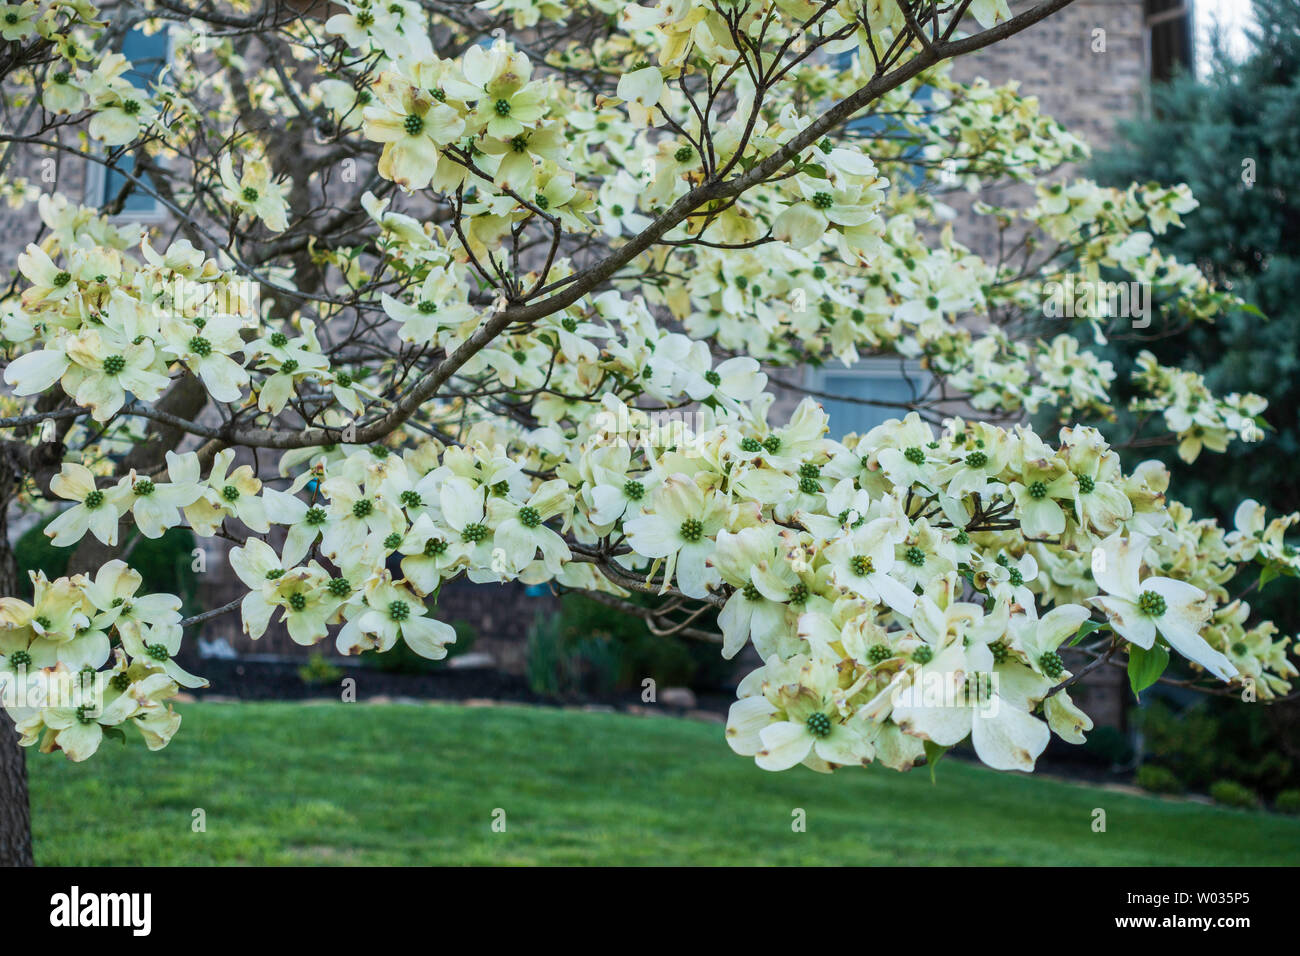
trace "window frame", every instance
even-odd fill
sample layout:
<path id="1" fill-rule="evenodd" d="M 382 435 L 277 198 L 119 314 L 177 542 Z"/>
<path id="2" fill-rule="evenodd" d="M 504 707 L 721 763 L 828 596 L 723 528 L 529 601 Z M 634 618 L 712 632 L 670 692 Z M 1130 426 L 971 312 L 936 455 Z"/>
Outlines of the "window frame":
<path id="1" fill-rule="evenodd" d="M 96 160 L 88 160 L 83 193 L 83 204 L 90 208 L 102 209 L 110 198 L 105 195 L 110 171 L 104 163 Z M 145 193 L 151 201 L 151 208 L 144 210 L 124 210 L 109 216 L 109 221 L 116 224 L 133 223 L 152 225 L 168 222 L 173 212 L 155 196 Z M 170 65 L 174 59 L 176 37 L 169 23 L 152 35 L 165 34 L 166 49 L 161 70 Z M 97 152 L 99 159 L 105 159 L 111 150 L 104 148 Z"/>
<path id="2" fill-rule="evenodd" d="M 805 366 L 802 384 L 812 395 L 825 408 L 828 401 L 859 397 L 850 395 L 837 395 L 833 389 L 827 387 L 827 376 L 857 378 L 866 381 L 911 381 L 915 383 L 917 398 L 924 396 L 933 383 L 934 375 L 922 366 L 919 360 L 891 357 L 873 356 L 859 359 L 853 366 L 844 366 L 836 360 L 821 366 Z M 892 418 L 902 419 L 908 413 L 907 409 L 878 405 L 863 405 L 868 408 L 883 414 L 885 420 Z M 838 439 L 833 422 L 830 438 Z M 871 428 L 867 428 L 857 432 L 864 435 Z"/>

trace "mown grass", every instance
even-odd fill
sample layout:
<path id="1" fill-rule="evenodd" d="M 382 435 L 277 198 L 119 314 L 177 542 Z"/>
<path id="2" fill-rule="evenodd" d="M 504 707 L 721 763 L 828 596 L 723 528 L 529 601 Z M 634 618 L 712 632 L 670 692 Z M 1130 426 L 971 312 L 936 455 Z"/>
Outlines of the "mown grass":
<path id="1" fill-rule="evenodd" d="M 925 769 L 903 774 L 876 768 L 825 776 L 799 769 L 783 774 L 767 774 L 726 748 L 721 726 L 682 720 L 534 708 L 343 704 L 185 704 L 183 729 L 167 750 L 150 755 L 135 738 L 126 746 L 109 741 L 95 759 L 76 766 L 57 755 L 30 757 L 36 861 L 49 865 L 152 864 L 759 864 L 1292 865 L 1300 861 L 1300 820 L 1121 793 L 989 770 L 951 760 L 940 763 L 934 785 Z M 1093 832 L 1094 810 L 1106 811 L 1106 832 Z M 505 811 L 506 832 L 492 831 L 493 813 Z M 806 832 L 792 831 L 796 808 L 806 814 Z M 206 832 L 193 832 L 194 810 L 205 813 Z"/>

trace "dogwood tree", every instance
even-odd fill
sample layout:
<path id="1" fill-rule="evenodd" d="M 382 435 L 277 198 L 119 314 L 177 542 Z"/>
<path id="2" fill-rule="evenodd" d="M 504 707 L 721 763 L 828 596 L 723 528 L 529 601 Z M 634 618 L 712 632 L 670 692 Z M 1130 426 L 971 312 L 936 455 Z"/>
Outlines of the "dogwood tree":
<path id="1" fill-rule="evenodd" d="M 752 644 L 764 663 L 740 683 L 725 734 L 731 749 L 770 770 L 880 764 L 904 771 L 967 739 L 988 766 L 1029 771 L 1053 734 L 1078 744 L 1092 725 L 1068 689 L 1099 666 L 1126 666 L 1137 690 L 1161 678 L 1268 701 L 1290 692 L 1289 640 L 1228 589 L 1253 565 L 1245 590 L 1300 568 L 1284 534 L 1300 516 L 1270 516 L 1247 498 L 1228 529 L 1177 504 L 1164 467 L 1125 450 L 1170 441 L 1188 462 L 1263 437 L 1263 399 L 1211 393 L 1196 374 L 1140 357 L 1132 434 L 1110 437 L 1112 368 L 1090 348 L 1165 333 L 1245 305 L 1157 247 L 1197 202 L 1178 184 L 1109 189 L 1052 175 L 1088 149 L 1015 87 L 954 80 L 950 61 L 1027 28 L 1070 2 L 1045 0 L 1014 15 L 1003 0 L 482 0 L 363 0 L 311 7 L 245 2 L 29 0 L 0 7 L 5 96 L 3 195 L 32 222 L 0 309 L 5 357 L 3 489 L 7 508 L 57 514 L 44 533 L 75 552 L 67 577 L 34 576 L 31 602 L 17 598 L 11 558 L 0 610 L 0 680 L 19 743 L 81 761 L 126 732 L 159 750 L 183 727 L 178 693 L 206 682 L 175 664 L 184 627 L 229 612 L 253 639 L 282 619 L 294 641 L 351 654 L 398 644 L 437 660 L 456 637 L 436 606 L 445 581 L 523 582 L 591 592 L 668 630 L 717 641 L 726 658 Z M 177 525 L 233 542 L 229 567 L 247 589 L 242 600 L 183 621 L 177 596 L 147 593 L 119 551 Z M 926 382 L 867 434 L 832 434 L 816 393 L 781 408 L 774 386 L 798 389 L 798 366 L 854 363 L 873 355 L 918 362 Z M 107 209 L 30 173 L 42 162 L 109 166 L 123 185 Z M 171 31 L 172 60 L 144 87 L 118 49 L 127 30 Z M 1160 324 L 1137 334 L 1100 292 L 1110 280 L 1138 283 L 1160 303 Z M 994 257 L 972 253 L 953 221 L 956 195 L 999 237 Z M 116 215 L 131 196 L 151 196 L 170 216 L 150 227 Z M 988 182 L 1022 183 L 1023 204 L 993 208 L 978 193 Z M 1064 282 L 1088 293 L 1050 308 Z M 720 634 L 697 625 L 712 606 Z"/>

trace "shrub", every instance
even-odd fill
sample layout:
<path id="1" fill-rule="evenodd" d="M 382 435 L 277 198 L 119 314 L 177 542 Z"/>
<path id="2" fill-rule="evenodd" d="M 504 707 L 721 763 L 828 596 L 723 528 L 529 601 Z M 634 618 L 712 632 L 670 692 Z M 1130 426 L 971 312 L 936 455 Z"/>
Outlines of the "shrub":
<path id="1" fill-rule="evenodd" d="M 1277 796 L 1274 803 L 1274 808 L 1277 812 L 1292 814 L 1300 814 L 1300 789 L 1291 789 L 1280 792 Z"/>
<path id="2" fill-rule="evenodd" d="M 658 636 L 652 633 L 642 618 L 627 611 L 609 606 L 580 594 L 567 594 L 562 600 L 559 614 L 555 616 L 555 632 L 548 625 L 530 636 L 530 659 L 533 649 L 544 658 L 537 663 L 541 685 L 557 682 L 567 687 L 566 692 L 607 693 L 620 688 L 639 688 L 644 679 L 653 678 L 659 686 L 688 686 L 701 689 L 717 686 L 727 680 L 731 666 L 721 658 L 719 646 L 674 635 Z M 717 630 L 713 614 L 707 614 L 694 621 L 694 627 Z M 567 654 L 575 658 L 567 666 L 568 677 L 556 657 Z M 651 599 L 634 596 L 631 601 L 649 607 Z M 549 693 L 536 687 L 537 693 Z"/>
<path id="3" fill-rule="evenodd" d="M 1168 768 L 1191 789 L 1205 792 L 1216 781 L 1226 779 L 1238 781 L 1259 793 L 1270 795 L 1300 785 L 1300 766 L 1284 752 L 1270 712 L 1289 705 L 1271 705 L 1256 707 L 1233 706 L 1234 700 L 1199 701 L 1193 706 L 1176 712 L 1157 699 L 1138 712 L 1146 752 L 1158 763 Z"/>
<path id="4" fill-rule="evenodd" d="M 588 693 L 604 693 L 613 689 L 617 681 L 617 655 L 608 636 L 595 635 L 585 639 L 575 639 L 567 629 L 561 615 L 537 615 L 528 634 L 528 677 L 530 688 L 537 694 L 560 697 Z"/>
<path id="5" fill-rule="evenodd" d="M 1174 773 L 1167 768 L 1156 764 L 1145 764 L 1137 769 L 1135 781 L 1138 786 L 1153 793 L 1175 794 L 1184 792 L 1185 787 Z"/>
<path id="6" fill-rule="evenodd" d="M 1221 780 L 1215 782 L 1210 788 L 1210 796 L 1217 803 L 1227 806 L 1248 808 L 1258 806 L 1258 797 L 1253 790 L 1235 781 L 1229 780 Z"/>
<path id="7" fill-rule="evenodd" d="M 311 655 L 307 663 L 298 669 L 297 674 L 303 682 L 312 686 L 335 683 L 340 679 L 343 673 L 343 669 L 331 662 L 322 654 L 318 652 Z"/>
<path id="8" fill-rule="evenodd" d="M 1125 764 L 1132 760 L 1133 749 L 1126 734 L 1116 728 L 1108 726 L 1096 727 L 1087 737 L 1084 746 L 1085 751 L 1112 766 Z"/>

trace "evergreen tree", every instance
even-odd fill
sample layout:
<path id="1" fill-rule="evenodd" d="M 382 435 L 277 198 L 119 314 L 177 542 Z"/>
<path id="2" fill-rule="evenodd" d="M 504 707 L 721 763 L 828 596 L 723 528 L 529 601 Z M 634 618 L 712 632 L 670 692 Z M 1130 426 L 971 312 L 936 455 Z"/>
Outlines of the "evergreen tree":
<path id="1" fill-rule="evenodd" d="M 1153 452 L 1173 469 L 1179 498 L 1201 513 L 1214 513 L 1229 522 L 1242 488 L 1250 488 L 1267 507 L 1284 513 L 1300 509 L 1300 223 L 1300 6 L 1293 0 L 1254 0 L 1256 26 L 1251 31 L 1252 51 L 1238 63 L 1216 48 L 1205 80 L 1186 74 L 1152 89 L 1150 113 L 1120 125 L 1121 143 L 1094 159 L 1092 175 L 1109 186 L 1151 180 L 1165 184 L 1187 182 L 1201 205 L 1184 219 L 1186 227 L 1159 238 L 1162 246 L 1184 262 L 1194 262 L 1210 277 L 1256 305 L 1265 316 L 1243 311 L 1151 341 L 1115 340 L 1111 356 L 1124 379 L 1139 348 L 1150 348 L 1162 362 L 1199 370 L 1215 393 L 1256 392 L 1270 400 L 1265 417 L 1276 430 L 1255 447 L 1244 445 L 1231 455 L 1182 464 L 1171 447 Z M 1293 589 L 1279 584 L 1249 598 L 1284 627 L 1300 619 L 1300 602 Z"/>

